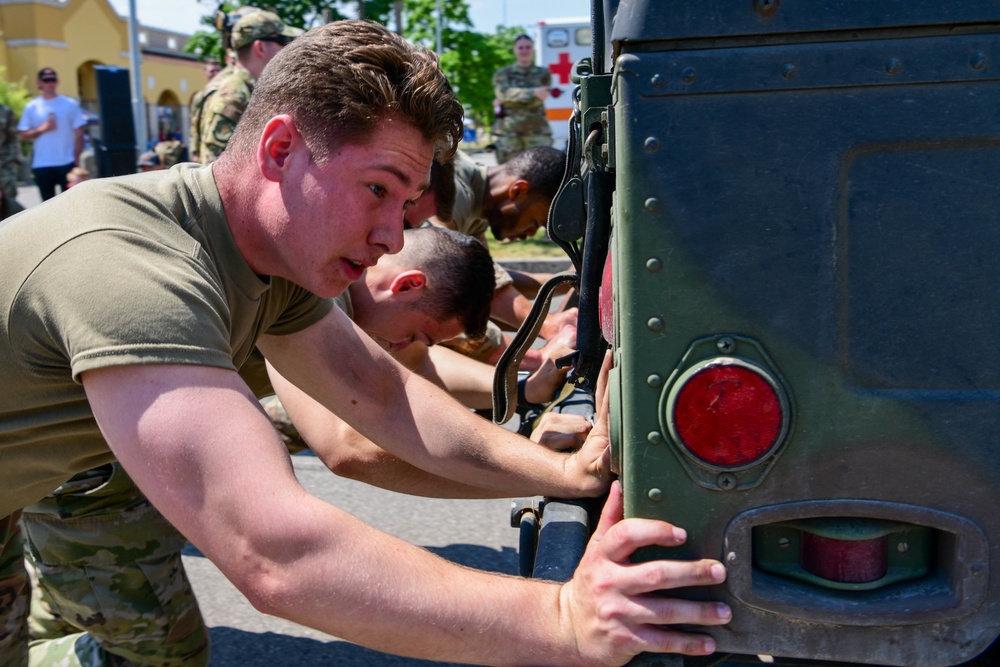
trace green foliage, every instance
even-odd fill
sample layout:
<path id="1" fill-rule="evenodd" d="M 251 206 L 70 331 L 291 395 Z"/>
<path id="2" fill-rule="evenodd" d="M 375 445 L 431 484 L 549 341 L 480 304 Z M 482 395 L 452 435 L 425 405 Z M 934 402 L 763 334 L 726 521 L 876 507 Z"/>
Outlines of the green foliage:
<path id="1" fill-rule="evenodd" d="M 493 121 L 493 97 L 492 76 L 497 69 L 513 62 L 513 38 L 524 29 L 499 26 L 496 33 L 487 34 L 473 31 L 467 0 L 441 0 L 443 14 L 441 66 L 471 118 L 480 126 L 490 126 Z M 404 0 L 405 20 L 404 36 L 431 49 L 436 49 L 437 0 Z"/>
<path id="2" fill-rule="evenodd" d="M 8 82 L 6 78 L 6 68 L 0 66 L 0 103 L 7 105 L 13 110 L 16 116 L 20 117 L 25 106 L 31 98 L 31 92 L 26 88 L 23 77 L 21 82 Z"/>

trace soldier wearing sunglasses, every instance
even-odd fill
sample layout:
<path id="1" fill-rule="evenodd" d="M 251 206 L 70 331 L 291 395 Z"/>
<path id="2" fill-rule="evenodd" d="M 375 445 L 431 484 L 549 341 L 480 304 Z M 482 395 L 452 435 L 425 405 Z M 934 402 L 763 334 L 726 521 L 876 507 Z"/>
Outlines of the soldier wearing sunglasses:
<path id="1" fill-rule="evenodd" d="M 224 149 L 248 103 L 257 79 L 264 67 L 276 54 L 302 31 L 286 25 L 277 15 L 266 11 L 260 10 L 242 15 L 233 26 L 231 33 L 231 47 L 236 53 L 236 62 L 210 81 L 200 99 L 200 107 L 193 110 L 192 126 L 197 128 L 191 139 L 193 152 L 202 164 L 209 164 L 215 161 Z"/>

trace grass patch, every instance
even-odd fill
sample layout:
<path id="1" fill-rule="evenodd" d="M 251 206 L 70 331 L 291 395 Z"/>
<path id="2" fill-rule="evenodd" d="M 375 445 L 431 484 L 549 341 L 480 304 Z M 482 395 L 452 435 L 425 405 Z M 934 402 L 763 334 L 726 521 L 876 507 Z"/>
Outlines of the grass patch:
<path id="1" fill-rule="evenodd" d="M 498 260 L 511 259 L 568 259 L 562 248 L 555 243 L 545 239 L 545 231 L 539 231 L 534 237 L 520 241 L 502 243 L 493 238 L 491 232 L 486 234 L 490 253 L 493 258 Z"/>

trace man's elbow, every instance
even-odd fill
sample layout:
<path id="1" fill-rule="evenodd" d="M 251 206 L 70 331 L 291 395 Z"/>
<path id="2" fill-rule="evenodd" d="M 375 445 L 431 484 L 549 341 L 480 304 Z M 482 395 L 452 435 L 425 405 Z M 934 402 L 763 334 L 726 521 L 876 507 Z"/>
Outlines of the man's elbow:
<path id="1" fill-rule="evenodd" d="M 380 457 L 388 456 L 382 449 L 356 432 L 345 428 L 340 430 L 332 429 L 325 432 L 316 442 L 317 438 L 307 439 L 312 449 L 332 472 L 341 477 L 363 482 L 371 482 L 373 475 L 372 470 L 377 469 L 380 463 Z"/>
<path id="2" fill-rule="evenodd" d="M 289 520 L 278 530 L 268 535 L 245 536 L 244 548 L 228 549 L 216 563 L 225 576 L 246 598 L 255 609 L 263 613 L 285 618 L 294 611 L 299 601 L 311 594 L 309 578 L 302 574 L 312 568 L 306 561 L 314 551 L 315 537 L 308 526 L 297 525 L 295 520 Z"/>
<path id="3" fill-rule="evenodd" d="M 231 581 L 257 611 L 262 613 L 280 617 L 285 617 L 296 596 L 294 589 L 295 582 L 272 568 L 263 568 L 245 572 L 237 577 L 232 577 Z"/>
<path id="4" fill-rule="evenodd" d="M 373 470 L 378 468 L 379 463 L 375 457 L 351 451 L 339 451 L 333 454 L 323 457 L 324 464 L 335 474 L 344 478 L 367 483 L 372 483 L 375 477 Z"/>

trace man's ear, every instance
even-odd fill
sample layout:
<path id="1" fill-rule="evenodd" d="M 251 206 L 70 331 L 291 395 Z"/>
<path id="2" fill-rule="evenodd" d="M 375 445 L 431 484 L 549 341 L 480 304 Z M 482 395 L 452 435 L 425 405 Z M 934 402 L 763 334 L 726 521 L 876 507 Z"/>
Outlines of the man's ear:
<path id="1" fill-rule="evenodd" d="M 279 115 L 270 119 L 265 126 L 261 134 L 258 146 L 257 157 L 260 171 L 268 180 L 276 182 L 281 180 L 288 169 L 289 158 L 297 151 L 305 148 L 304 142 L 291 116 L 287 115 Z"/>
<path id="2" fill-rule="evenodd" d="M 251 50 L 254 55 L 258 58 L 263 60 L 266 59 L 265 46 L 264 40 L 254 40 L 251 44 Z"/>
<path id="3" fill-rule="evenodd" d="M 419 270 L 414 269 L 401 272 L 394 277 L 390 283 L 389 288 L 392 295 L 397 296 L 404 296 L 408 298 L 415 298 L 420 297 L 427 284 L 427 278 L 425 273 Z"/>
<path id="4" fill-rule="evenodd" d="M 508 187 L 508 198 L 515 201 L 528 196 L 530 188 L 529 182 L 523 179 L 515 179 Z"/>

